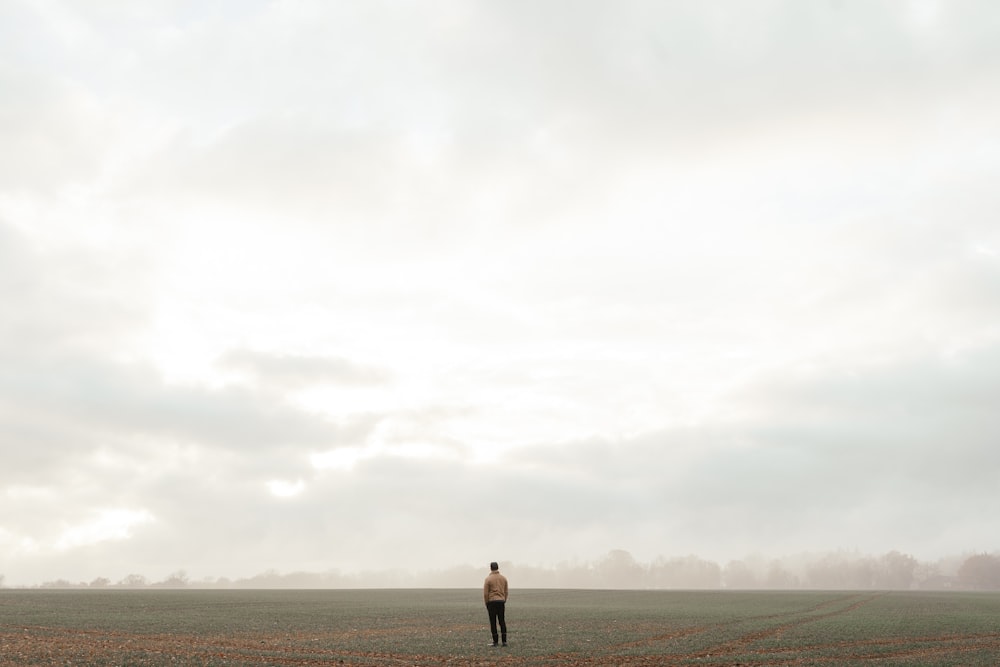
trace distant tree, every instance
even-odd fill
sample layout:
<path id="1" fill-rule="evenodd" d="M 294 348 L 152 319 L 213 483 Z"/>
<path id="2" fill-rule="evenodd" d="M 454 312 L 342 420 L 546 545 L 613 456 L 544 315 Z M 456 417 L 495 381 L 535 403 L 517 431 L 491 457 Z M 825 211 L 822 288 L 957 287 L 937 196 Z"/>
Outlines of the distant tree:
<path id="1" fill-rule="evenodd" d="M 147 581 L 145 576 L 138 574 L 129 574 L 119 582 L 119 586 L 131 588 L 147 587 Z"/>
<path id="2" fill-rule="evenodd" d="M 89 586 L 93 588 L 101 588 L 109 586 L 111 583 L 109 579 L 103 577 L 99 577 L 90 582 Z"/>
<path id="3" fill-rule="evenodd" d="M 979 589 L 1000 589 L 1000 557 L 984 553 L 971 556 L 965 560 L 959 568 L 957 574 L 959 582 L 964 586 Z"/>
<path id="4" fill-rule="evenodd" d="M 693 555 L 678 557 L 667 559 L 660 557 L 653 564 L 650 569 L 650 579 L 652 587 L 659 588 L 676 589 L 680 588 L 699 589 L 718 589 L 721 584 L 721 569 L 718 564 L 705 560 Z"/>
<path id="5" fill-rule="evenodd" d="M 240 579 L 238 583 L 240 587 L 249 588 L 282 588 L 282 576 L 278 570 L 272 568 L 264 572 L 245 579 Z"/>
<path id="6" fill-rule="evenodd" d="M 914 582 L 918 565 L 918 561 L 910 555 L 903 554 L 897 551 L 891 551 L 879 559 L 876 580 L 877 588 L 896 589 L 909 589 Z"/>
<path id="7" fill-rule="evenodd" d="M 153 584 L 157 587 L 168 588 L 182 588 L 187 586 L 189 582 L 188 576 L 184 570 L 179 570 L 170 574 L 164 581 Z"/>
<path id="8" fill-rule="evenodd" d="M 556 565 L 554 570 L 544 570 L 540 567 L 531 574 L 537 581 L 534 585 L 545 588 L 590 588 L 594 586 L 592 566 L 582 562 L 574 562 L 562 561 Z"/>
<path id="9" fill-rule="evenodd" d="M 724 586 L 731 589 L 740 589 L 755 588 L 759 585 L 756 576 L 752 570 L 744 561 L 739 560 L 729 561 L 722 572 L 722 578 Z"/>
<path id="10" fill-rule="evenodd" d="M 876 561 L 870 557 L 860 557 L 856 555 L 841 552 L 824 555 L 820 560 L 810 564 L 806 574 L 806 586 L 823 589 L 869 589 L 875 586 L 877 578 L 878 567 Z"/>
<path id="11" fill-rule="evenodd" d="M 326 586 L 326 579 L 323 574 L 298 571 L 292 573 L 286 574 L 281 577 L 281 584 L 283 588 L 288 588 L 311 589 L 322 588 Z"/>
<path id="12" fill-rule="evenodd" d="M 833 554 L 827 554 L 818 561 L 811 563 L 807 569 L 807 586 L 822 589 L 840 589 L 849 587 L 849 575 L 847 565 L 843 559 Z"/>
<path id="13" fill-rule="evenodd" d="M 769 589 L 784 589 L 797 588 L 799 583 L 798 578 L 788 570 L 784 566 L 779 560 L 773 560 L 769 563 L 768 568 L 764 581 L 764 586 Z"/>
<path id="14" fill-rule="evenodd" d="M 597 566 L 598 575 L 604 587 L 613 588 L 627 588 L 631 589 L 643 587 L 645 570 L 639 565 L 628 551 L 620 550 L 612 550 Z"/>
<path id="15" fill-rule="evenodd" d="M 940 563 L 934 563 L 918 562 L 913 575 L 914 581 L 920 588 L 929 587 L 933 587 L 940 584 L 944 578 L 941 573 L 941 567 Z"/>
<path id="16" fill-rule="evenodd" d="M 878 573 L 879 569 L 875 559 L 869 556 L 864 556 L 848 562 L 849 582 L 849 587 L 856 589 L 870 589 L 877 587 Z"/>

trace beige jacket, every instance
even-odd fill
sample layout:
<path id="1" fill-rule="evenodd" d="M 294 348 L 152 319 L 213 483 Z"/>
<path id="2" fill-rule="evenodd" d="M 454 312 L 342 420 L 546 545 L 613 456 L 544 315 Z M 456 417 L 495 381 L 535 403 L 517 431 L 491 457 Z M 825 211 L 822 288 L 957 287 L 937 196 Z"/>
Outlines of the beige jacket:
<path id="1" fill-rule="evenodd" d="M 492 571 L 485 579 L 483 591 L 484 595 L 484 603 L 488 603 L 491 601 L 506 601 L 508 596 L 508 582 L 506 578 L 497 571 Z"/>

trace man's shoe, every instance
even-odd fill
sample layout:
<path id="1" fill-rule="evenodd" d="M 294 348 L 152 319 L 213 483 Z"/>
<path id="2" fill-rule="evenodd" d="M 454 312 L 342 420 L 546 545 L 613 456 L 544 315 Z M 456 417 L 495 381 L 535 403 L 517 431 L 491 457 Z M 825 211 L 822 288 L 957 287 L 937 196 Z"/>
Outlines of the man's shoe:
<path id="1" fill-rule="evenodd" d="M 507 642 L 503 642 L 502 645 L 502 647 L 507 647 Z"/>

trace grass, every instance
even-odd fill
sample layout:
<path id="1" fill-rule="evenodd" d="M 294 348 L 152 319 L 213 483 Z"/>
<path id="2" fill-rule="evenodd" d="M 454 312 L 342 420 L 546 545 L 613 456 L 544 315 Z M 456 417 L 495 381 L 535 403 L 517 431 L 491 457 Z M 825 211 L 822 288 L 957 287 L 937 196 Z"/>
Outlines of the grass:
<path id="1" fill-rule="evenodd" d="M 1000 665 L 1000 593 L 774 591 L 770 592 L 515 590 L 508 604 L 509 649 L 491 650 L 486 615 L 478 589 L 464 590 L 213 591 L 188 590 L 100 591 L 0 590 L 0 665 L 440 665 L 755 665 Z"/>

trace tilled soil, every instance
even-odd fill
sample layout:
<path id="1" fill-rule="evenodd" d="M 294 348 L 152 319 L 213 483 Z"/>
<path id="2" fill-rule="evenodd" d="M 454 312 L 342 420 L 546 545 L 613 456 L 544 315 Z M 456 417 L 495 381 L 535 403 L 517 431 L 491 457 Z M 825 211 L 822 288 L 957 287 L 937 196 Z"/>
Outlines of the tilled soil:
<path id="1" fill-rule="evenodd" d="M 147 634 L 37 627 L 0 630 L 0 664 L 5 667 L 50 666 L 162 666 L 166 665 L 291 666 L 344 665 L 386 667 L 402 665 L 467 667 L 493 665 L 514 665 L 560 667 L 580 667 L 674 665 L 747 666 L 873 664 L 940 664 L 948 660 L 960 665 L 963 654 L 994 655 L 1000 659 L 1000 633 L 963 635 L 958 634 L 901 639 L 870 640 L 861 642 L 815 644 L 786 649 L 762 648 L 760 631 L 688 654 L 671 653 L 670 642 L 683 636 L 714 631 L 712 627 L 690 628 L 681 633 L 650 636 L 646 641 L 602 647 L 591 654 L 573 652 L 544 655 L 522 655 L 516 645 L 495 649 L 484 646 L 473 655 L 422 654 L 339 649 L 331 646 L 337 639 L 329 634 L 267 634 L 212 636 L 177 634 Z M 627 653 L 641 644 L 659 647 L 663 651 L 639 655 Z M 788 627 L 779 625 L 765 632 L 770 638 L 778 635 Z"/>
<path id="2" fill-rule="evenodd" d="M 806 594 L 792 598 L 769 595 L 680 597 L 681 613 L 663 614 L 660 606 L 679 599 L 665 594 L 653 607 L 637 608 L 647 597 L 608 599 L 601 593 L 569 594 L 525 593 L 507 648 L 490 648 L 485 618 L 472 623 L 467 612 L 481 612 L 454 593 L 365 593 L 108 595 L 9 593 L 0 611 L 0 667 L 170 667 L 191 665 L 205 667 L 340 665 L 348 666 L 481 667 L 496 665 L 552 667 L 661 666 L 755 667 L 887 665 L 897 667 L 934 665 L 989 667 L 1000 665 L 1000 625 L 995 622 L 998 607 L 995 597 L 888 596 L 880 593 Z"/>

